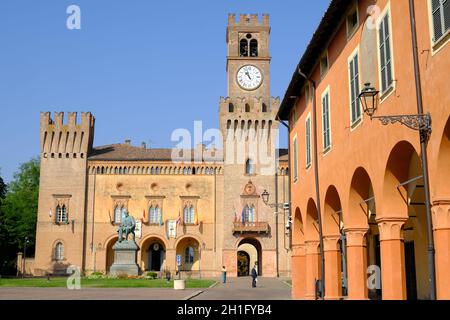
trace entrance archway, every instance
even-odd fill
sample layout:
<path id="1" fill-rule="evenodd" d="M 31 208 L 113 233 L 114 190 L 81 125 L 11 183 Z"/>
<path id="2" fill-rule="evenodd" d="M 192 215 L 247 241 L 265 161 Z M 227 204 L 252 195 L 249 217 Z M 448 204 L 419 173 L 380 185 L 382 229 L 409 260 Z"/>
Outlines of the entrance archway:
<path id="1" fill-rule="evenodd" d="M 342 208 L 339 195 L 335 186 L 330 186 L 326 192 L 324 209 L 323 228 L 324 244 L 325 266 L 325 299 L 340 299 L 341 295 L 346 295 L 347 288 L 346 257 L 345 238 L 342 237 L 343 241 L 341 241 L 341 235 L 343 235 L 343 227 Z"/>
<path id="2" fill-rule="evenodd" d="M 394 287 L 391 293 L 395 299 L 403 295 L 403 297 L 409 300 L 424 299 L 429 299 L 429 272 L 427 262 L 427 232 L 425 199 L 424 184 L 422 174 L 421 161 L 414 147 L 409 142 L 403 141 L 397 144 L 392 150 L 386 167 L 383 204 L 387 205 L 386 212 L 393 212 L 403 215 L 404 223 L 399 232 L 403 238 L 403 248 L 401 243 L 399 249 L 404 258 L 398 262 L 398 267 L 402 269 L 396 271 L 400 274 L 404 273 L 402 288 Z M 399 292 L 401 288 L 403 292 Z"/>
<path id="3" fill-rule="evenodd" d="M 239 243 L 237 251 L 238 251 L 237 258 L 237 264 L 238 276 L 249 276 L 254 265 L 256 264 L 257 268 L 257 272 L 260 277 L 262 274 L 262 248 L 260 243 L 257 239 L 253 238 L 243 238 Z M 247 257 L 248 259 L 248 265 L 245 264 Z"/>
<path id="4" fill-rule="evenodd" d="M 245 251 L 240 250 L 237 255 L 238 263 L 238 277 L 249 276 L 250 274 L 251 259 L 249 254 Z"/>
<path id="5" fill-rule="evenodd" d="M 163 271 L 165 267 L 166 249 L 163 241 L 157 237 L 154 237 L 147 239 L 143 242 L 142 247 L 142 254 L 141 258 L 142 262 L 142 269 L 145 271 Z"/>
<path id="6" fill-rule="evenodd" d="M 176 254 L 181 256 L 181 263 L 180 270 L 189 272 L 193 271 L 198 272 L 200 271 L 200 246 L 198 241 L 194 238 L 190 237 L 187 237 L 180 240 L 177 245 L 176 250 Z"/>
<path id="7" fill-rule="evenodd" d="M 349 299 L 381 299 L 382 290 L 381 285 L 381 267 L 380 244 L 379 231 L 376 219 L 376 201 L 373 190 L 372 181 L 367 172 L 363 167 L 359 167 L 354 172 L 351 183 L 349 196 L 348 211 L 343 211 L 343 219 L 345 222 L 345 234 L 347 255 L 348 293 Z M 370 271 L 370 281 L 367 281 L 368 271 Z"/>
<path id="8" fill-rule="evenodd" d="M 119 237 L 115 236 L 108 241 L 106 245 L 106 267 L 105 269 L 108 274 L 111 266 L 114 262 L 114 251 L 112 248 L 117 241 Z"/>

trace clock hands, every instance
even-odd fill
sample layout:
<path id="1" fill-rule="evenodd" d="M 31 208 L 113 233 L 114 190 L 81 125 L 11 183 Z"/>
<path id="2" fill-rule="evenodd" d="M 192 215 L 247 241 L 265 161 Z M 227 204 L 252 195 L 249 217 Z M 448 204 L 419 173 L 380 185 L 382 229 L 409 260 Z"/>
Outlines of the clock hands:
<path id="1" fill-rule="evenodd" d="M 248 71 L 246 71 L 246 74 L 251 81 L 252 79 L 250 76 L 250 75 Z"/>

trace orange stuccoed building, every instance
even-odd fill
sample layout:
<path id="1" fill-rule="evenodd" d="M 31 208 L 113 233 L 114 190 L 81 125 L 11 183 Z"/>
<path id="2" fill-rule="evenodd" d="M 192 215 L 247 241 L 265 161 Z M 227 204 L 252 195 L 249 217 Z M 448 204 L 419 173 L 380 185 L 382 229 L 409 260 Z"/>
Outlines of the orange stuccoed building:
<path id="1" fill-rule="evenodd" d="M 289 121 L 293 228 L 292 275 L 293 297 L 297 299 L 313 299 L 319 296 L 329 299 L 450 299 L 450 89 L 448 73 L 450 69 L 450 6 L 443 0 L 371 0 L 351 1 L 333 0 L 313 36 L 294 73 L 279 110 L 278 118 Z"/>

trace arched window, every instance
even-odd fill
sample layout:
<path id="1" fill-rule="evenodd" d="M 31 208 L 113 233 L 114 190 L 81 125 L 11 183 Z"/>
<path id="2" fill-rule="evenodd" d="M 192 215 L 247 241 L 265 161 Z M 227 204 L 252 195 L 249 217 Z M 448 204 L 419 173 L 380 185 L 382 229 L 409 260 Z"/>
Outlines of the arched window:
<path id="1" fill-rule="evenodd" d="M 123 173 L 123 169 L 121 166 L 119 169 L 119 174 L 122 175 Z"/>
<path id="2" fill-rule="evenodd" d="M 126 208 L 117 206 L 115 209 L 114 216 L 114 223 L 119 224 L 121 223 L 122 219 L 123 216 L 126 211 Z"/>
<path id="3" fill-rule="evenodd" d="M 246 162 L 246 174 L 251 175 L 255 174 L 254 173 L 254 164 L 252 160 L 250 159 L 249 158 Z"/>
<path id="4" fill-rule="evenodd" d="M 262 112 L 264 113 L 268 112 L 268 109 L 266 104 L 264 102 L 262 105 Z"/>
<path id="5" fill-rule="evenodd" d="M 232 113 L 234 112 L 234 107 L 233 103 L 229 103 L 229 112 Z"/>
<path id="6" fill-rule="evenodd" d="M 256 39 L 252 39 L 250 42 L 250 56 L 253 57 L 257 57 L 258 55 L 258 43 Z"/>
<path id="7" fill-rule="evenodd" d="M 187 169 L 185 166 L 183 169 L 183 175 L 187 175 L 188 171 L 187 173 Z"/>
<path id="8" fill-rule="evenodd" d="M 159 206 L 153 207 L 155 206 L 152 206 L 149 211 L 149 223 L 152 224 L 160 224 L 160 223 L 162 220 L 161 211 Z"/>
<path id="9" fill-rule="evenodd" d="M 154 175 L 155 174 L 155 170 L 154 167 L 151 167 L 151 175 Z"/>
<path id="10" fill-rule="evenodd" d="M 247 104 L 245 106 L 245 112 L 248 112 L 246 113 L 250 112 L 250 106 L 251 105 Z"/>
<path id="11" fill-rule="evenodd" d="M 123 169 L 123 174 L 128 174 L 128 171 L 126 167 Z"/>
<path id="12" fill-rule="evenodd" d="M 243 57 L 247 57 L 248 55 L 248 41 L 246 39 L 242 39 L 240 42 L 240 56 Z"/>
<path id="13" fill-rule="evenodd" d="M 194 224 L 195 220 L 194 218 L 195 214 L 194 207 L 192 206 L 188 207 L 187 205 L 184 209 L 184 223 L 187 224 Z"/>
<path id="14" fill-rule="evenodd" d="M 60 261 L 64 259 L 64 247 L 62 243 L 60 242 L 58 242 L 55 247 L 54 254 L 54 258 L 56 261 Z"/>
<path id="15" fill-rule="evenodd" d="M 190 264 L 194 263 L 194 249 L 190 246 L 185 249 L 185 264 Z"/>
<path id="16" fill-rule="evenodd" d="M 60 206 L 58 205 L 56 209 L 56 222 L 59 223 L 65 222 L 67 221 L 67 217 L 66 206 L 64 205 Z"/>
<path id="17" fill-rule="evenodd" d="M 160 169 L 161 168 L 157 167 L 155 172 L 157 176 L 158 175 L 160 174 Z"/>

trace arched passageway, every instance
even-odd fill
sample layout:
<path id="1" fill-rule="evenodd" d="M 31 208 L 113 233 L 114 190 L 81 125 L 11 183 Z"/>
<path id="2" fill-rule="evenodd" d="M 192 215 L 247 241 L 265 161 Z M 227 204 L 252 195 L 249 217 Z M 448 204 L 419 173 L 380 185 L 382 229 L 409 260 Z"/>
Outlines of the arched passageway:
<path id="1" fill-rule="evenodd" d="M 386 167 L 383 190 L 383 214 L 377 221 L 381 229 L 382 280 L 384 291 L 384 299 L 406 299 L 413 300 L 430 298 L 429 273 L 427 261 L 427 229 L 424 184 L 420 159 L 414 148 L 409 142 L 402 141 L 395 145 L 390 154 Z"/>
<path id="2" fill-rule="evenodd" d="M 324 206 L 323 219 L 324 254 L 325 258 L 325 299 L 340 299 L 343 294 L 343 290 L 346 294 L 346 261 L 345 240 L 341 242 L 341 232 L 343 232 L 342 208 L 340 198 L 336 188 L 334 186 L 330 186 L 326 193 Z"/>
<path id="3" fill-rule="evenodd" d="M 163 241 L 157 237 L 151 237 L 145 240 L 144 240 L 141 246 L 141 266 L 144 271 L 164 271 L 166 264 L 166 248 Z"/>
<path id="4" fill-rule="evenodd" d="M 251 274 L 251 270 L 256 264 L 258 275 L 261 276 L 263 270 L 262 257 L 262 248 L 260 243 L 256 238 L 249 237 L 241 240 L 238 245 L 237 251 L 237 264 L 238 276 L 247 276 Z"/>
<path id="5" fill-rule="evenodd" d="M 304 229 L 302 216 L 299 208 L 296 208 L 294 215 L 292 230 L 292 295 L 294 299 L 305 299 L 306 271 L 306 258 L 305 237 L 305 233 Z"/>
<path id="6" fill-rule="evenodd" d="M 355 170 L 352 178 L 350 187 L 349 198 L 348 212 L 343 212 L 346 248 L 348 289 L 348 299 L 380 299 L 381 293 L 379 246 L 379 233 L 376 221 L 376 203 L 371 180 L 367 172 L 364 168 L 360 167 Z M 370 279 L 368 279 L 368 271 Z"/>

